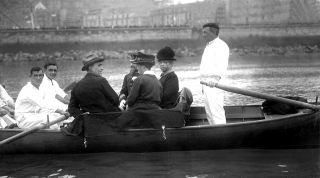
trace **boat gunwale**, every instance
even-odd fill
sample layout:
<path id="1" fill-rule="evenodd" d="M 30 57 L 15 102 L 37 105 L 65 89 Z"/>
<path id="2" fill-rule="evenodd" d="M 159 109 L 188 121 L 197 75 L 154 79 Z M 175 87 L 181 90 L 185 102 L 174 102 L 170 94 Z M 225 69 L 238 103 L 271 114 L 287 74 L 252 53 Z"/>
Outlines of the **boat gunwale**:
<path id="1" fill-rule="evenodd" d="M 246 121 L 242 122 L 237 122 L 224 124 L 212 125 L 202 125 L 186 126 L 178 128 L 174 128 L 170 127 L 171 128 L 165 128 L 166 131 L 171 130 L 192 130 L 202 128 L 213 128 L 232 127 L 255 124 L 260 123 L 273 122 L 281 120 L 290 118 L 291 119 L 302 116 L 310 115 L 320 113 L 320 111 L 313 111 L 315 112 L 307 113 L 299 112 L 299 113 L 283 115 L 282 117 L 263 119 Z M 119 132 L 119 133 L 130 132 L 152 131 L 163 131 L 163 129 L 145 128 L 141 129 L 129 129 L 123 132 Z M 44 129 L 37 132 L 38 133 L 63 133 L 59 130 L 48 129 Z M 26 130 L 27 129 L 0 129 L 0 132 L 5 132 L 3 131 L 10 132 L 22 132 Z M 116 133 L 112 134 L 109 135 L 111 135 L 118 134 Z"/>

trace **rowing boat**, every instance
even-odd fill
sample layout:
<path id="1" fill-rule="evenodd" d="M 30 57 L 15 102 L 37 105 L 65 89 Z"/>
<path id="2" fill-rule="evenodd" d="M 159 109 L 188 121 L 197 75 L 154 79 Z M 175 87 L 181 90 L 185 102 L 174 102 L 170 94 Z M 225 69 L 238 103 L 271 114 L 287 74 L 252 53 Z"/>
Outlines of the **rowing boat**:
<path id="1" fill-rule="evenodd" d="M 310 148 L 319 147 L 320 143 L 319 136 L 320 116 L 320 112 L 307 109 L 301 110 L 297 113 L 284 115 L 266 115 L 261 108 L 261 105 L 247 105 L 243 106 L 225 106 L 227 120 L 227 124 L 219 125 L 208 125 L 206 117 L 204 107 L 192 107 L 190 114 L 186 117 L 185 126 L 178 128 L 148 129 L 131 129 L 113 134 L 86 138 L 82 137 L 66 136 L 59 131 L 47 129 L 42 130 L 22 138 L 11 143 L 0 146 L 0 155 L 9 154 L 68 154 L 85 153 L 108 152 L 151 152 L 174 151 L 201 150 L 226 149 L 243 149 L 250 148 L 257 149 Z M 22 132 L 22 129 L 2 129 L 0 132 L 0 141 Z"/>

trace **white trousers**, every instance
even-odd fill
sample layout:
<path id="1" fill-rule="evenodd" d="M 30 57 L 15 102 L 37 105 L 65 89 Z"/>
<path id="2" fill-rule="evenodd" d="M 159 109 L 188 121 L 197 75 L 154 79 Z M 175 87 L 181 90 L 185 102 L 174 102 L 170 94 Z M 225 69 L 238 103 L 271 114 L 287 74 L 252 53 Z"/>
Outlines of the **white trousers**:
<path id="1" fill-rule="evenodd" d="M 224 93 L 222 90 L 215 88 L 211 88 L 207 86 L 202 86 L 202 89 L 204 97 L 204 104 L 208 121 L 210 125 L 221 124 L 226 124 L 226 120 L 224 106 L 223 108 L 224 100 Z"/>
<path id="2" fill-rule="evenodd" d="M 32 127 L 37 126 L 42 123 L 47 124 L 47 114 L 45 113 L 39 113 L 41 114 L 34 113 L 36 114 L 25 115 L 22 117 L 24 118 L 17 122 L 18 127 L 22 129 L 27 129 Z M 53 120 L 61 116 L 60 114 L 56 113 L 52 113 L 50 114 L 49 115 L 49 121 Z M 58 123 L 59 124 L 54 124 L 50 126 L 50 129 L 60 130 L 60 124 Z"/>

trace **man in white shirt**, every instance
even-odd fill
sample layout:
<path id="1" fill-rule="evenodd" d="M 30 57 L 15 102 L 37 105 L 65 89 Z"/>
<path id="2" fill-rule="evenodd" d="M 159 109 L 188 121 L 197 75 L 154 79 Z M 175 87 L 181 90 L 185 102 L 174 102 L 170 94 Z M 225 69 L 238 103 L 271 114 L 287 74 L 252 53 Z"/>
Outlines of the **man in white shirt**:
<path id="1" fill-rule="evenodd" d="M 63 115 L 69 115 L 66 111 L 51 103 L 44 100 L 44 95 L 39 89 L 39 87 L 42 82 L 44 75 L 42 69 L 39 67 L 33 67 L 30 72 L 30 81 L 23 87 L 18 96 L 15 105 L 15 118 L 17 122 L 18 127 L 24 129 L 30 128 L 38 125 L 41 123 L 47 123 L 47 119 L 52 120 Z M 59 129 L 59 125 L 55 124 L 50 127 L 53 129 Z"/>
<path id="2" fill-rule="evenodd" d="M 40 86 L 39 90 L 44 93 L 44 99 L 47 100 L 53 104 L 58 105 L 58 107 L 62 108 L 65 110 L 67 110 L 70 99 L 70 97 L 61 89 L 59 85 L 54 79 L 56 78 L 58 70 L 58 67 L 56 63 L 57 62 L 51 61 L 47 62 L 46 62 L 44 66 L 44 74 L 45 74 L 42 82 Z"/>
<path id="3" fill-rule="evenodd" d="M 219 26 L 214 23 L 208 23 L 203 26 L 203 33 L 202 35 L 207 44 L 204 50 L 200 66 L 200 76 L 202 81 L 208 82 L 211 87 L 202 85 L 202 91 L 204 95 L 204 101 L 207 118 L 210 125 L 219 124 L 226 124 L 225 112 L 223 106 L 224 98 L 224 94 L 222 90 L 213 87 L 220 81 L 226 71 L 227 71 L 229 54 L 229 48 L 227 44 L 218 37 L 219 31 Z"/>
<path id="4" fill-rule="evenodd" d="M 0 129 L 11 125 L 16 123 L 16 121 L 12 119 L 15 111 L 14 112 L 15 105 L 14 100 L 9 95 L 5 89 L 3 88 L 1 84 L 0 85 L 0 109 L 3 111 L 0 111 L 1 115 L 0 113 Z"/>
<path id="5" fill-rule="evenodd" d="M 10 97 L 6 90 L 3 88 L 1 84 L 0 85 L 0 99 L 4 102 L 11 108 L 14 109 L 14 101 L 12 97 Z"/>

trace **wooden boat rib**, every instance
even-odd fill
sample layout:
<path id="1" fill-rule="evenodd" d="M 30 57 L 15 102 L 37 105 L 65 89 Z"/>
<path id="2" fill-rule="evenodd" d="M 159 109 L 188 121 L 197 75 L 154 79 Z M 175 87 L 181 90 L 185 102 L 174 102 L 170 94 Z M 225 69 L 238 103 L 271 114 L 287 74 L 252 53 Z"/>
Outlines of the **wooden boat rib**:
<path id="1" fill-rule="evenodd" d="M 107 152 L 144 152 L 167 151 L 201 150 L 224 149 L 260 148 L 267 149 L 292 148 L 312 148 L 319 147 L 319 115 L 319 111 L 300 112 L 296 114 L 282 115 L 265 115 L 259 105 L 253 105 L 249 106 L 225 106 L 227 120 L 227 124 L 210 126 L 207 121 L 203 107 L 193 107 L 190 114 L 186 120 L 186 126 L 181 128 L 165 128 L 164 130 L 148 129 L 131 129 L 127 131 L 110 135 L 95 137 L 84 138 L 80 137 L 66 136 L 59 131 L 49 130 L 43 130 L 32 134 L 13 142 L 0 147 L 0 155 L 7 154 L 67 154 L 84 153 Z M 19 129 L 1 129 L 0 141 L 22 132 Z"/>

